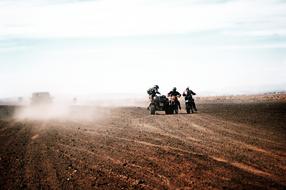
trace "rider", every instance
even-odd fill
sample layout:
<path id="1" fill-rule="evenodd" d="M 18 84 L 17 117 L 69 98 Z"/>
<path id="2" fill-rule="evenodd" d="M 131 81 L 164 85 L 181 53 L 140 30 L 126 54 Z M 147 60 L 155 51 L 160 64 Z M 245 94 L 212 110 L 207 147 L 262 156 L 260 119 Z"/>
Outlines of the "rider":
<path id="1" fill-rule="evenodd" d="M 178 92 L 176 87 L 174 87 L 173 90 L 168 93 L 169 98 L 170 97 L 175 96 L 176 98 L 176 102 L 180 110 L 181 110 L 181 106 L 179 101 L 178 101 L 177 97 L 180 97 L 182 95 Z"/>
<path id="2" fill-rule="evenodd" d="M 159 86 L 157 85 L 153 85 L 155 86 L 147 90 L 147 92 L 149 95 L 150 100 L 153 100 L 157 93 L 158 94 L 162 94 L 157 90 L 159 90 Z"/>
<path id="3" fill-rule="evenodd" d="M 192 100 L 192 105 L 195 111 L 197 111 L 197 109 L 193 98 L 192 95 L 196 95 L 196 93 L 189 89 L 189 88 L 188 86 L 184 92 L 183 93 L 184 98 L 185 96 L 185 100 Z"/>

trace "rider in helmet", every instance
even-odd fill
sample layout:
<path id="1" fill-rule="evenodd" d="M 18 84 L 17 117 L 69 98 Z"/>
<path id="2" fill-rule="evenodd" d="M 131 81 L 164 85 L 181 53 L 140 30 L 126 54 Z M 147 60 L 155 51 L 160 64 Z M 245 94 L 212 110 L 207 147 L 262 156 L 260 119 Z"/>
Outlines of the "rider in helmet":
<path id="1" fill-rule="evenodd" d="M 192 105 L 195 111 L 197 111 L 197 109 L 193 98 L 192 95 L 196 95 L 196 93 L 189 89 L 189 88 L 188 86 L 184 92 L 183 93 L 184 98 L 185 96 L 185 100 L 192 100 Z"/>
<path id="2" fill-rule="evenodd" d="M 155 86 L 151 88 L 150 89 L 149 88 L 147 92 L 149 95 L 149 97 L 152 101 L 153 99 L 156 95 L 157 94 L 162 94 L 157 90 L 159 90 L 159 86 L 157 85 L 153 85 Z"/>
<path id="3" fill-rule="evenodd" d="M 172 90 L 172 92 L 171 90 L 168 94 L 169 97 L 175 96 L 176 97 L 180 97 L 181 95 L 177 90 L 177 89 L 175 86 Z M 179 101 L 177 100 L 179 99 L 176 99 L 176 103 L 177 103 L 180 110 L 181 110 L 181 106 Z"/>

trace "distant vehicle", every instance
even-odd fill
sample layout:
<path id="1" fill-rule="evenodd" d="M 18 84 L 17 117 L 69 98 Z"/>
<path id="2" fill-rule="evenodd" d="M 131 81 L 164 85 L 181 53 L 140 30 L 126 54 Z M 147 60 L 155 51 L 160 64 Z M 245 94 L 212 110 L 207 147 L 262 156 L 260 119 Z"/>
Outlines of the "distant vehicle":
<path id="1" fill-rule="evenodd" d="M 36 92 L 32 94 L 31 103 L 31 105 L 47 105 L 52 103 L 52 97 L 51 97 L 49 92 Z"/>
<path id="2" fill-rule="evenodd" d="M 156 96 L 152 99 L 150 104 L 148 108 L 150 112 L 151 115 L 153 115 L 157 112 L 155 111 L 165 111 L 166 114 L 171 114 L 173 113 L 172 106 L 171 108 L 169 100 L 166 96 L 162 95 L 163 96 Z"/>

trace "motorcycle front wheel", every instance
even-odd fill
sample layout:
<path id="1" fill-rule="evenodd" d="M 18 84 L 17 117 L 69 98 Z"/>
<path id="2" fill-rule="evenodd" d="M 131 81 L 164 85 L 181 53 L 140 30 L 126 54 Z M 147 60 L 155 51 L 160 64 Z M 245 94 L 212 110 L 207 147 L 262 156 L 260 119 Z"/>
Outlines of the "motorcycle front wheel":
<path id="1" fill-rule="evenodd" d="M 150 113 L 151 115 L 155 115 L 156 110 L 155 105 L 150 105 L 149 107 Z"/>
<path id="2" fill-rule="evenodd" d="M 188 114 L 190 114 L 190 108 L 186 108 L 187 115 Z"/>
<path id="3" fill-rule="evenodd" d="M 176 108 L 175 110 L 174 108 L 174 113 L 177 114 L 178 114 L 178 108 Z"/>

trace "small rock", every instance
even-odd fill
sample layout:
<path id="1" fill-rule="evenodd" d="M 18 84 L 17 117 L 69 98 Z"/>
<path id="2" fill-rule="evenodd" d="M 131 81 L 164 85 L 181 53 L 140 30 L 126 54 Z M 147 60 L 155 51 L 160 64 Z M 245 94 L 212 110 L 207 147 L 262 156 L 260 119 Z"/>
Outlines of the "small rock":
<path id="1" fill-rule="evenodd" d="M 136 180 L 135 185 L 139 185 L 144 183 L 146 182 L 142 179 L 138 180 Z"/>

